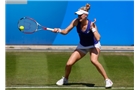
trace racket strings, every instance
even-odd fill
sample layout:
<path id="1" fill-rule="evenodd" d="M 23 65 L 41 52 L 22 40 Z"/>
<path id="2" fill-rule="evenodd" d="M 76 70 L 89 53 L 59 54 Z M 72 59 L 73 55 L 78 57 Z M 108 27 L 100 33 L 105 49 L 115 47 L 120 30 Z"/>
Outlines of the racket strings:
<path id="1" fill-rule="evenodd" d="M 20 26 L 24 26 L 24 30 L 22 30 L 22 32 L 27 33 L 32 33 L 36 31 L 37 29 L 37 23 L 34 21 L 30 19 L 26 18 L 25 18 L 21 20 L 20 20 L 18 24 L 19 28 Z"/>
<path id="2" fill-rule="evenodd" d="M 30 30 L 31 28 L 31 23 L 26 21 L 24 21 L 24 24 L 25 30 Z"/>

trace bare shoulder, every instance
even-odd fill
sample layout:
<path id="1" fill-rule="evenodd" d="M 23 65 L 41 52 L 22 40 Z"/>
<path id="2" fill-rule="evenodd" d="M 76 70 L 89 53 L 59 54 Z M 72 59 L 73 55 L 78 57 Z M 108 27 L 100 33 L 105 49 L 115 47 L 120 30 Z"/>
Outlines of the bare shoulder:
<path id="1" fill-rule="evenodd" d="M 78 23 L 78 19 L 77 18 L 72 21 L 72 22 L 74 26 L 77 26 Z"/>

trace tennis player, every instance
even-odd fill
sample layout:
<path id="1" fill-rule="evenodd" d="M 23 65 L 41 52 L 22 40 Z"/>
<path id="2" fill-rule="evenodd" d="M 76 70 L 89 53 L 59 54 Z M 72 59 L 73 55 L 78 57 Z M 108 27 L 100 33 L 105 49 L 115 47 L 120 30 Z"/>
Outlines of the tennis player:
<path id="1" fill-rule="evenodd" d="M 100 40 L 100 35 L 97 29 L 97 27 L 94 22 L 92 22 L 87 18 L 89 13 L 90 12 L 88 12 L 90 8 L 90 4 L 87 4 L 83 7 L 82 7 L 77 11 L 74 13 L 78 15 L 78 18 L 74 19 L 66 29 L 62 30 L 61 30 L 58 28 L 54 28 L 53 32 L 60 32 L 60 33 L 65 35 L 66 34 L 70 32 L 70 30 L 71 30 L 75 27 L 77 28 L 77 32 L 79 36 L 80 40 L 80 41 L 77 47 L 71 55 L 66 64 L 65 69 L 65 73 L 64 77 L 63 77 L 55 83 L 58 85 L 63 85 L 68 83 L 69 76 L 71 72 L 72 67 L 76 62 L 82 58 L 89 52 L 90 56 L 90 59 L 93 65 L 95 65 L 95 66 L 99 72 L 103 77 L 105 81 L 105 87 L 108 88 L 112 87 L 113 83 L 108 77 L 105 70 L 101 64 L 98 60 L 99 55 L 101 47 Z M 96 21 L 96 19 L 93 20 Z"/>

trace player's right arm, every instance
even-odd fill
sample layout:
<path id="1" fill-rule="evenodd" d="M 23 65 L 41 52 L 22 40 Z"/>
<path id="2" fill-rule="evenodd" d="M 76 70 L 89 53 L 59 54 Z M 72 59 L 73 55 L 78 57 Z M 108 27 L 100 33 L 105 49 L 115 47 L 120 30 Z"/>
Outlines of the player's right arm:
<path id="1" fill-rule="evenodd" d="M 68 33 L 77 25 L 78 21 L 77 19 L 74 19 L 69 25 L 67 28 L 60 30 L 58 28 L 54 28 L 53 32 L 59 32 L 64 35 L 66 35 Z"/>

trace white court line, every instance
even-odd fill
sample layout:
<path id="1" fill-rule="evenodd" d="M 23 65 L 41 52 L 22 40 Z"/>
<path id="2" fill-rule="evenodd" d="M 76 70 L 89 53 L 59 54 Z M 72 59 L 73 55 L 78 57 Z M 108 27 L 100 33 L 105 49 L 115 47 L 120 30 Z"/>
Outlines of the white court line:
<path id="1" fill-rule="evenodd" d="M 57 86 L 28 86 L 22 87 L 18 87 L 14 86 L 16 87 L 5 87 L 8 88 L 12 88 L 10 89 L 15 88 L 24 88 L 22 89 L 27 88 L 66 88 L 64 89 L 69 88 L 75 89 L 73 88 L 82 89 L 105 89 L 105 87 L 76 87 L 64 86 L 65 87 Z M 134 87 L 113 87 L 110 89 L 134 89 Z"/>

